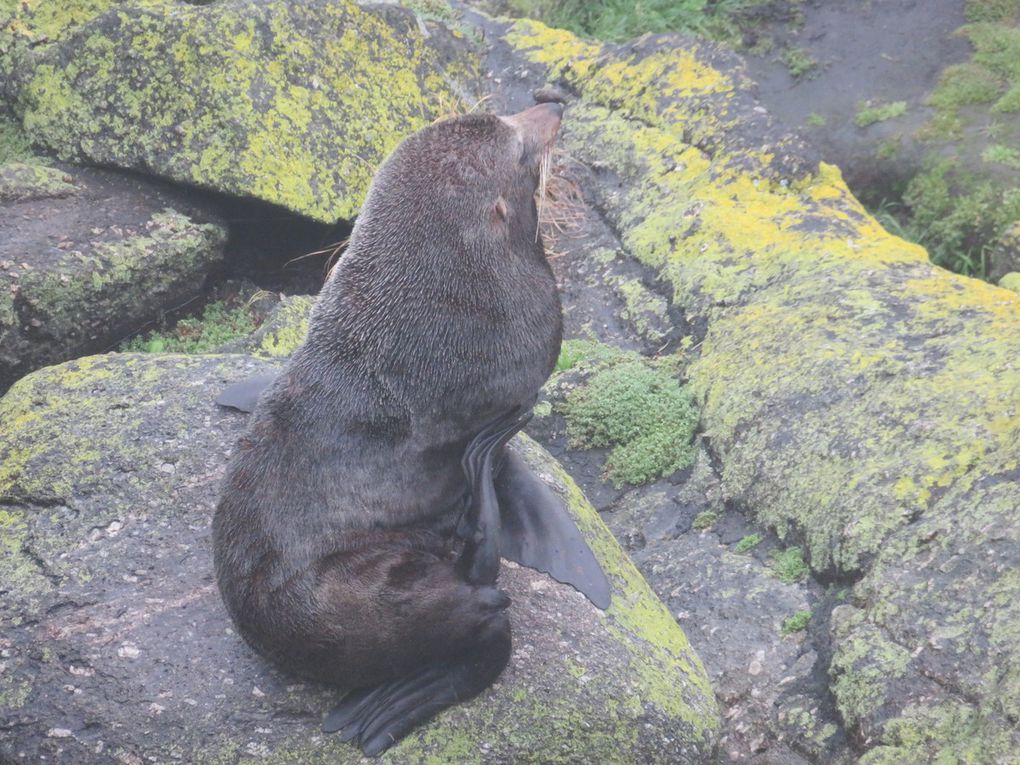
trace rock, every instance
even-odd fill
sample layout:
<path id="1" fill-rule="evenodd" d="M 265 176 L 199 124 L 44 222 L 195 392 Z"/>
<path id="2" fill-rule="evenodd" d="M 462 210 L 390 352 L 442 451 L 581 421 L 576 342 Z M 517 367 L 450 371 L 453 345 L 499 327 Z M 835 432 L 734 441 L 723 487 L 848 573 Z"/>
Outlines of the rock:
<path id="1" fill-rule="evenodd" d="M 0 27 L 0 56 L 7 40 L 8 96 L 31 139 L 64 157 L 150 173 L 234 195 L 259 198 L 327 223 L 355 217 L 376 166 L 401 140 L 460 102 L 460 82 L 471 80 L 473 63 L 464 42 L 437 25 L 425 39 L 413 14 L 398 8 L 371 10 L 346 0 L 311 0 L 297 4 L 282 0 L 229 0 L 208 4 L 190 4 L 165 0 L 78 2 L 62 8 L 64 0 L 44 0 L 15 9 L 13 22 Z"/>
<path id="2" fill-rule="evenodd" d="M 266 359 L 287 357 L 303 342 L 307 333 L 309 317 L 316 298 L 311 296 L 285 296 L 272 310 L 257 331 L 247 337 L 229 344 L 220 350 L 224 352 L 247 353 Z"/>
<path id="3" fill-rule="evenodd" d="M 0 578 L 6 591 L 0 602 L 0 761 L 129 762 L 358 762 L 361 753 L 318 730 L 321 717 L 339 696 L 335 690 L 293 680 L 268 667 L 234 634 L 214 586 L 208 528 L 228 453 L 246 417 L 214 406 L 212 396 L 227 382 L 274 367 L 246 356 L 113 355 L 81 359 L 41 370 L 19 381 L 0 402 L 0 506 L 4 544 L 0 549 Z M 690 763 L 712 761 L 718 716 L 705 673 L 674 619 L 652 593 L 569 478 L 535 443 L 522 439 L 516 448 L 568 501 L 614 585 L 613 604 L 603 613 L 573 590 L 527 568 L 506 564 L 500 582 L 512 594 L 515 650 L 510 666 L 490 691 L 445 713 L 380 758 L 383 763 L 649 762 Z"/>
<path id="4" fill-rule="evenodd" d="M 84 168 L 47 168 L 16 164 L 0 167 L 0 182 L 9 181 L 16 201 L 0 202 L 0 392 L 20 376 L 41 366 L 110 347 L 158 314 L 198 295 L 210 270 L 221 261 L 226 232 L 214 216 L 170 190 L 135 177 Z"/>
<path id="5" fill-rule="evenodd" d="M 704 404 L 702 427 L 719 465 L 723 497 L 787 539 L 803 543 L 812 569 L 850 588 L 849 602 L 833 614 L 827 667 L 837 708 L 864 762 L 923 762 L 938 755 L 984 762 L 1008 762 L 1020 749 L 1020 614 L 1020 584 L 1015 573 L 1020 567 L 1020 295 L 931 265 L 924 250 L 885 232 L 848 191 L 835 167 L 799 162 L 786 151 L 764 151 L 759 143 L 792 148 L 797 142 L 750 137 L 744 126 L 761 113 L 743 84 L 741 71 L 718 70 L 700 46 L 679 38 L 647 37 L 623 46 L 591 44 L 534 23 L 519 22 L 508 29 L 505 39 L 545 74 L 577 95 L 564 120 L 563 144 L 597 169 L 592 194 L 629 253 L 673 288 L 676 305 L 705 327 L 704 339 L 687 375 Z"/>
<path id="6" fill-rule="evenodd" d="M 0 202 L 24 201 L 61 198 L 75 194 L 78 188 L 72 183 L 72 177 L 65 171 L 41 164 L 26 162 L 10 162 L 0 166 Z"/>

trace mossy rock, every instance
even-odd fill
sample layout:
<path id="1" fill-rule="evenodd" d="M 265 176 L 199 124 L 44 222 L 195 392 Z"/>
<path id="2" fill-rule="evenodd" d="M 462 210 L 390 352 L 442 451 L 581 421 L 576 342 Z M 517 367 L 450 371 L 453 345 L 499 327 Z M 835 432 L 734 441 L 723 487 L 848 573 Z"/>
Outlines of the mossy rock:
<path id="1" fill-rule="evenodd" d="M 369 10 L 347 0 L 312 0 L 296 3 L 279 0 L 228 0 L 202 5 L 163 0 L 71 3 L 77 14 L 63 29 L 64 0 L 39 0 L 0 30 L 0 44 L 7 41 L 11 78 L 9 95 L 29 137 L 62 157 L 141 171 L 236 195 L 263 199 L 327 223 L 355 217 L 376 166 L 399 142 L 460 102 L 461 85 L 472 79 L 474 63 L 464 41 L 436 25 L 426 39 L 412 14 L 397 8 Z M 37 44 L 27 47 L 14 45 L 27 37 Z M 62 29 L 55 41 L 45 30 Z"/>
<path id="2" fill-rule="evenodd" d="M 22 201 L 70 196 L 76 192 L 77 188 L 71 181 L 71 176 L 63 170 L 34 163 L 20 162 L 11 162 L 0 166 L 0 202 Z"/>
<path id="3" fill-rule="evenodd" d="M 233 632 L 213 580 L 209 527 L 229 449 L 244 427 L 246 416 L 214 406 L 214 394 L 230 381 L 275 369 L 271 364 L 240 355 L 115 354 L 82 359 L 39 371 L 19 381 L 0 402 L 0 528 L 0 576 L 6 592 L 0 603 L 4 665 L 0 680 L 0 760 L 98 762 L 110 760 L 203 763 L 350 763 L 362 761 L 359 751 L 318 730 L 321 718 L 339 696 L 337 690 L 296 682 L 265 665 Z M 567 502 L 612 582 L 612 605 L 602 612 L 573 589 L 523 567 L 505 564 L 500 583 L 513 597 L 514 656 L 495 686 L 470 702 L 451 709 L 379 758 L 382 763 L 697 763 L 713 761 L 718 712 L 704 670 L 669 611 L 658 601 L 574 484 L 541 448 L 524 438 L 515 447 Z"/>
<path id="4" fill-rule="evenodd" d="M 763 118 L 738 69 L 732 74 L 685 40 L 653 37 L 622 46 L 591 44 L 528 21 L 507 28 L 506 42 L 578 95 L 564 117 L 563 142 L 579 159 L 599 169 L 604 180 L 589 189 L 630 254 L 674 289 L 674 303 L 707 329 L 696 360 L 686 371 L 702 404 L 702 428 L 719 462 L 726 496 L 803 549 L 814 570 L 853 582 L 848 615 L 833 632 L 832 691 L 850 732 L 875 761 L 921 762 L 944 748 L 972 762 L 1006 761 L 1020 749 L 1020 589 L 1020 295 L 933 267 L 923 249 L 886 233 L 849 192 L 836 168 L 823 164 L 816 169 L 752 142 L 742 124 Z"/>
<path id="5" fill-rule="evenodd" d="M 160 313 L 198 295 L 210 270 L 221 261 L 227 232 L 218 219 L 173 191 L 139 178 L 106 171 L 67 167 L 58 168 L 11 163 L 0 168 L 0 190 L 9 182 L 14 200 L 0 201 L 0 392 L 18 377 L 38 367 L 110 347 Z"/>
<path id="6" fill-rule="evenodd" d="M 315 296 L 285 296 L 270 312 L 258 330 L 247 337 L 229 344 L 221 349 L 225 352 L 242 352 L 269 359 L 287 357 L 303 342 L 307 333 L 309 318 L 316 301 Z"/>

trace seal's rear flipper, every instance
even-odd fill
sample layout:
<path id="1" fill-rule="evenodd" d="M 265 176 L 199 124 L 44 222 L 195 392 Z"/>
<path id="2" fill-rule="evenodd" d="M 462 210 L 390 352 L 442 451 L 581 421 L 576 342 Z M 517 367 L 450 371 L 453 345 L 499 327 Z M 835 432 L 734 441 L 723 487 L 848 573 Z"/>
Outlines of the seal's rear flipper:
<path id="1" fill-rule="evenodd" d="M 601 567 L 576 526 L 563 500 L 532 472 L 518 455 L 507 450 L 505 461 L 495 482 L 501 517 L 500 552 L 502 557 L 548 574 L 558 581 L 572 586 L 581 592 L 600 609 L 608 608 L 612 589 Z"/>
<path id="2" fill-rule="evenodd" d="M 261 393 L 279 376 L 275 374 L 256 375 L 226 387 L 215 400 L 218 405 L 233 408 L 243 412 L 252 412 Z"/>
<path id="3" fill-rule="evenodd" d="M 321 729 L 327 733 L 341 731 L 341 740 L 357 744 L 367 756 L 375 756 L 390 747 L 417 726 L 429 720 L 444 709 L 472 698 L 490 685 L 508 663 L 511 651 L 510 625 L 505 613 L 500 612 L 487 622 L 475 637 L 475 645 L 454 659 L 429 663 L 409 675 L 379 686 L 359 689 L 350 692 L 324 719 Z M 499 608 L 510 604 L 504 593 L 505 600 Z"/>

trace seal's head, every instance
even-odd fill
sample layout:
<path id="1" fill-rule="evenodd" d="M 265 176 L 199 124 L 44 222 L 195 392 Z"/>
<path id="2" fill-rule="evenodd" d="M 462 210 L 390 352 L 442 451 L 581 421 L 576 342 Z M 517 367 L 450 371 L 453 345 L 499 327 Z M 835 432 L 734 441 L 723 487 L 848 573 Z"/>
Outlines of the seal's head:
<path id="1" fill-rule="evenodd" d="M 548 157 L 562 118 L 563 105 L 545 102 L 514 115 L 469 114 L 436 123 L 405 140 L 377 172 L 356 229 L 356 237 L 401 237 L 404 242 L 420 243 L 424 253 L 439 247 L 448 251 L 517 250 L 526 244 L 529 251 L 536 247 L 537 215 L 534 197 L 548 163 Z M 389 231 L 377 230 L 376 219 L 383 219 L 391 226 Z M 402 215 L 394 215 L 395 207 L 402 211 Z M 391 229 L 396 221 L 400 230 Z"/>

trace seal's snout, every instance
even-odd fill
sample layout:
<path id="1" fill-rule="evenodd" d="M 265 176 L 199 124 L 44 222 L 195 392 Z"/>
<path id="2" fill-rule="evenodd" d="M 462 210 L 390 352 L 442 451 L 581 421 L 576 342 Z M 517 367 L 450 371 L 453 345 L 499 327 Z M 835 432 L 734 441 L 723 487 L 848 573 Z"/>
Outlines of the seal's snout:
<path id="1" fill-rule="evenodd" d="M 527 147 L 537 153 L 551 145 L 557 134 L 561 121 L 564 109 L 563 103 L 549 102 L 537 105 L 513 115 L 500 118 L 516 130 Z"/>

